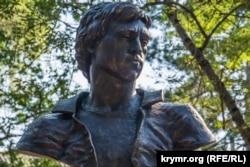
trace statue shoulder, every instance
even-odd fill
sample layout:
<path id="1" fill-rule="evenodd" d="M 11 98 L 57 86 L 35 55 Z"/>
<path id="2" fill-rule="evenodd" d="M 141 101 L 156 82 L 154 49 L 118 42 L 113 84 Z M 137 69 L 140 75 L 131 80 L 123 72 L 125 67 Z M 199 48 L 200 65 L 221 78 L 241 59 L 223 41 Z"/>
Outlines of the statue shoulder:
<path id="1" fill-rule="evenodd" d="M 63 123 L 68 122 L 72 119 L 72 114 L 58 113 L 53 113 L 51 114 L 44 115 L 40 117 L 39 117 L 32 122 L 29 126 L 28 128 L 32 128 L 37 127 L 44 126 L 53 128 L 56 127 L 58 128 L 59 125 L 63 122 Z"/>
<path id="2" fill-rule="evenodd" d="M 152 112 L 159 113 L 161 118 L 164 119 L 167 126 L 171 126 L 171 128 L 167 128 L 167 129 L 171 129 L 171 133 L 172 139 L 174 142 L 174 149 L 181 150 L 193 150 L 205 145 L 206 145 L 215 141 L 215 139 L 213 135 L 209 129 L 208 128 L 203 119 L 194 107 L 188 104 L 182 104 L 162 103 L 158 103 L 152 106 Z"/>
<path id="3" fill-rule="evenodd" d="M 18 142 L 16 146 L 16 151 L 24 153 L 30 155 L 36 155 L 40 156 L 49 155 L 51 158 L 51 155 L 56 155 L 60 154 L 60 148 L 62 144 L 67 138 L 67 133 L 72 123 L 72 118 L 71 118 L 67 115 L 60 113 L 56 113 L 54 114 L 50 114 L 42 116 L 33 121 L 28 127 Z"/>
<path id="4" fill-rule="evenodd" d="M 166 115 L 167 117 L 171 116 L 176 117 L 184 117 L 197 118 L 197 120 L 202 120 L 201 116 L 200 115 L 197 111 L 192 105 L 188 104 L 180 104 L 166 103 L 160 102 L 153 105 L 152 106 L 152 110 L 155 111 L 161 112 L 161 113 Z"/>

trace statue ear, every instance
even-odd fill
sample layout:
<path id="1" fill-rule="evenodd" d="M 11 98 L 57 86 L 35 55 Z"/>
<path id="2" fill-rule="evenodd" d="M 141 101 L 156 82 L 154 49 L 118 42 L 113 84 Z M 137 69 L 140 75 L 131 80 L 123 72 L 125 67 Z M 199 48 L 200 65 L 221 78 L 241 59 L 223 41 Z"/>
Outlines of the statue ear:
<path id="1" fill-rule="evenodd" d="M 86 49 L 87 49 L 87 50 L 90 54 L 94 54 L 97 48 L 100 43 L 101 42 L 97 42 L 93 45 L 88 45 Z"/>
<path id="2" fill-rule="evenodd" d="M 90 54 L 94 54 L 95 52 L 95 48 L 90 46 L 89 46 L 86 48 L 87 50 Z"/>

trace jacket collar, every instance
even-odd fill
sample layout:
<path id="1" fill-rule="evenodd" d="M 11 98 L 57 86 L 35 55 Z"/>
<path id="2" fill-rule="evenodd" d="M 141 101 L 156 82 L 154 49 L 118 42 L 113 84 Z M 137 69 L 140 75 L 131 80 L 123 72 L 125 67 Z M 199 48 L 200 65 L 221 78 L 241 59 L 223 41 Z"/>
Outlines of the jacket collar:
<path id="1" fill-rule="evenodd" d="M 52 113 L 59 113 L 70 114 L 74 114 L 77 109 L 81 104 L 82 100 L 83 99 L 87 97 L 89 93 L 87 92 L 83 92 L 79 94 L 70 98 L 59 101 L 52 110 Z M 152 92 L 145 91 L 141 89 L 137 89 L 137 94 L 143 97 L 141 108 L 148 108 L 152 106 L 154 104 L 158 102 L 162 102 L 163 100 L 163 94 L 162 90 L 160 90 Z"/>

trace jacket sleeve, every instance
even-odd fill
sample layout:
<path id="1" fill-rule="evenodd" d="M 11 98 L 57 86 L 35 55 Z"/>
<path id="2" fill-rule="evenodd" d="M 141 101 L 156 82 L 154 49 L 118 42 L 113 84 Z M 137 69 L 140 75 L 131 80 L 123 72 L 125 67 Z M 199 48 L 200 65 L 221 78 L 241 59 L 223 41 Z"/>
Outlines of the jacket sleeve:
<path id="1" fill-rule="evenodd" d="M 85 126 L 73 119 L 71 115 L 64 114 L 58 113 L 54 113 L 39 118 L 29 125 L 28 129 L 26 130 L 16 146 L 16 151 L 28 155 L 42 157 L 46 157 L 54 159 L 76 167 L 97 166 L 96 157 L 92 142 L 89 134 Z"/>
<path id="2" fill-rule="evenodd" d="M 197 111 L 191 106 L 189 105 L 172 105 L 174 106 L 170 107 L 170 112 L 175 113 L 171 115 L 173 116 L 172 120 L 174 120 L 172 136 L 173 146 L 173 150 L 194 150 L 200 147 L 211 143 L 215 141 L 214 137 L 210 130 L 207 127 L 204 121 Z"/>
<path id="3" fill-rule="evenodd" d="M 65 130 L 64 132 L 61 127 L 57 127 L 64 125 L 63 129 L 67 129 L 67 125 L 69 129 L 70 128 L 69 121 L 63 121 L 63 119 L 58 119 L 59 116 L 60 118 L 60 114 L 48 114 L 50 115 L 43 116 L 37 119 L 32 123 L 28 126 L 28 128 L 24 133 L 19 141 L 16 146 L 16 150 L 19 152 L 30 155 L 41 156 L 51 157 L 56 159 L 58 155 L 60 155 L 63 150 L 62 150 L 61 146 L 67 135 Z M 58 123 L 59 121 L 64 123 Z"/>

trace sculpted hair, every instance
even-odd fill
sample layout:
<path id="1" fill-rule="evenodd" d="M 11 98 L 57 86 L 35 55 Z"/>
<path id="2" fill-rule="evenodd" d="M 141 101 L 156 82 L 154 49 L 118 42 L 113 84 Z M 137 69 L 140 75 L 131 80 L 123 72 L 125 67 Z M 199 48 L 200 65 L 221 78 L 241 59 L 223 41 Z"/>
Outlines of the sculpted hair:
<path id="1" fill-rule="evenodd" d="M 104 3 L 101 3 L 93 6 L 81 17 L 80 24 L 77 30 L 76 39 L 76 43 L 75 48 L 76 52 L 75 57 L 78 63 L 78 67 L 82 72 L 85 77 L 89 80 L 89 71 L 91 63 L 91 56 L 94 56 L 95 52 L 95 48 L 97 47 L 98 43 L 104 36 L 108 30 L 110 21 L 114 21 L 118 23 L 124 23 L 129 22 L 140 19 L 144 22 L 147 28 L 151 27 L 151 20 L 149 16 L 145 15 L 143 11 L 139 7 L 128 2 L 119 2 L 117 3 L 108 2 Z"/>

